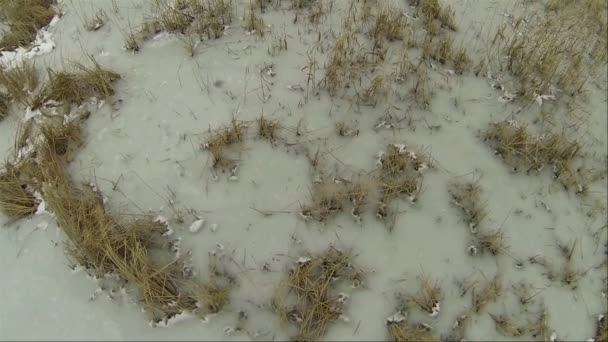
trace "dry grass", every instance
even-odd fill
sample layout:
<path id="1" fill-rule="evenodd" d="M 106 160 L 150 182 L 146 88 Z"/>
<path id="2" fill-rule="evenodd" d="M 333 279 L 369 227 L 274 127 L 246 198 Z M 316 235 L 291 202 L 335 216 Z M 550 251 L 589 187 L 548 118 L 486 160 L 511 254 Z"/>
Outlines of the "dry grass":
<path id="1" fill-rule="evenodd" d="M 96 31 L 100 29 L 104 26 L 108 19 L 107 13 L 104 10 L 100 9 L 91 17 L 86 16 L 83 20 L 83 24 L 84 28 L 88 31 Z"/>
<path id="2" fill-rule="evenodd" d="M 165 0 L 157 0 L 156 3 L 158 10 L 157 16 L 148 20 L 134 38 L 135 42 L 140 37 L 145 40 L 162 31 L 180 34 L 193 34 L 201 37 L 206 36 L 207 39 L 217 39 L 223 36 L 224 32 L 225 26 L 232 24 L 233 14 L 233 0 L 181 0 L 169 5 Z"/>
<path id="3" fill-rule="evenodd" d="M 347 21 L 344 25 L 344 30 L 336 40 L 329 54 L 329 59 L 325 67 L 325 76 L 323 83 L 331 96 L 335 96 L 342 87 L 349 82 L 359 79 L 363 71 L 369 63 L 360 43 L 359 42 L 356 35 L 352 30 L 352 24 Z"/>
<path id="4" fill-rule="evenodd" d="M 258 137 L 266 139 L 270 141 L 270 142 L 274 142 L 278 137 L 278 132 L 276 132 L 282 128 L 278 120 L 272 120 L 265 118 L 263 114 L 257 119 L 258 133 Z"/>
<path id="5" fill-rule="evenodd" d="M 440 286 L 438 282 L 433 282 L 427 275 L 423 274 L 418 277 L 420 283 L 420 287 L 418 291 L 415 295 L 408 296 L 409 300 L 416 304 L 419 308 L 427 313 L 433 317 L 440 313 L 440 302 L 442 299 L 442 291 Z"/>
<path id="6" fill-rule="evenodd" d="M 478 313 L 485 309 L 489 305 L 495 302 L 502 295 L 503 291 L 502 279 L 500 275 L 496 275 L 493 279 L 487 282 L 480 292 L 475 293 L 474 300 L 474 312 Z"/>
<path id="7" fill-rule="evenodd" d="M 6 163 L 4 169 L 0 173 L 0 209 L 2 213 L 12 220 L 16 220 L 31 215 L 36 211 L 39 201 L 34 197 L 33 193 L 27 185 L 27 183 L 23 178 L 22 173 L 19 168 Z"/>
<path id="8" fill-rule="evenodd" d="M 338 287 L 348 281 L 355 287 L 361 284 L 363 274 L 353 266 L 350 255 L 331 247 L 322 254 L 314 257 L 301 257 L 289 272 L 287 279 L 281 282 L 276 291 L 272 301 L 272 306 L 283 321 L 297 327 L 297 332 L 291 340 L 298 341 L 318 341 L 324 336 L 332 323 L 339 320 L 346 320 L 345 311 L 345 305 L 348 299 L 348 295 L 337 292 Z"/>
<path id="9" fill-rule="evenodd" d="M 55 10 L 50 6 L 55 2 L 51 0 L 0 0 L 0 17 L 6 24 L 9 28 L 2 36 L 0 40 L 0 50 L 12 51 L 18 48 L 27 46 L 33 42 L 39 29 L 49 24 L 52 19 L 55 15 Z"/>
<path id="10" fill-rule="evenodd" d="M 265 32 L 265 24 L 262 18 L 257 14 L 256 1 L 254 0 L 250 0 L 249 5 L 244 16 L 244 27 L 248 33 L 254 33 L 260 36 L 264 36 Z"/>
<path id="11" fill-rule="evenodd" d="M 324 222 L 336 214 L 343 211 L 345 207 L 345 201 L 347 197 L 346 187 L 342 183 L 338 183 L 334 181 L 323 181 L 325 182 L 313 183 L 311 190 L 311 203 L 301 209 L 301 216 L 308 218 L 312 218 L 320 222 Z"/>
<path id="12" fill-rule="evenodd" d="M 200 282 L 185 276 L 185 265 L 181 259 L 171 260 L 173 251 L 154 250 L 151 254 L 153 245 L 172 246 L 172 241 L 168 240 L 169 230 L 167 224 L 156 222 L 150 217 L 130 223 L 120 223 L 105 210 L 101 195 L 91 187 L 76 188 L 66 172 L 65 161 L 58 156 L 51 145 L 38 146 L 39 157 L 34 174 L 39 183 L 47 206 L 55 215 L 59 225 L 68 237 L 70 254 L 77 262 L 98 275 L 114 274 L 136 287 L 145 309 L 151 316 L 155 324 L 184 312 L 204 314 L 198 307 L 219 309 L 227 301 L 222 288 L 217 288 L 217 284 L 202 285 Z M 202 295 L 205 300 L 218 300 L 220 303 L 206 302 L 198 302 Z"/>
<path id="13" fill-rule="evenodd" d="M 583 192 L 586 186 L 578 173 L 574 173 L 572 163 L 581 153 L 581 145 L 577 142 L 570 139 L 564 134 L 535 135 L 529 132 L 526 126 L 519 126 L 511 121 L 494 122 L 486 132 L 483 139 L 495 149 L 495 154 L 499 156 L 516 171 L 523 169 L 528 173 L 541 170 L 551 164 L 554 178 L 560 181 L 565 188 L 573 189 L 577 192 Z"/>
<path id="14" fill-rule="evenodd" d="M 27 106 L 30 104 L 30 97 L 39 85 L 39 79 L 37 71 L 33 63 L 25 62 L 7 70 L 0 69 L 0 86 L 4 88 L 9 96 L 10 100 Z"/>
<path id="15" fill-rule="evenodd" d="M 388 7 L 382 7 L 375 17 L 376 19 L 371 31 L 370 35 L 374 40 L 374 51 L 381 50 L 384 45 L 385 41 L 391 41 L 402 40 L 405 36 L 404 32 L 408 29 L 408 23 L 405 16 L 401 12 L 399 9 Z"/>
<path id="16" fill-rule="evenodd" d="M 389 85 L 385 76 L 380 75 L 373 78 L 370 82 L 368 86 L 365 90 L 361 97 L 362 102 L 367 105 L 376 106 L 380 98 L 386 98 L 389 93 Z"/>
<path id="17" fill-rule="evenodd" d="M 469 308 L 464 313 L 460 314 L 455 321 L 450 332 L 450 334 L 447 340 L 452 341 L 461 341 L 465 340 L 466 335 L 467 331 L 471 324 L 471 318 L 473 314 Z"/>
<path id="18" fill-rule="evenodd" d="M 599 315 L 598 319 L 597 326 L 594 338 L 594 341 L 599 342 L 607 342 L 608 340 L 608 313 L 603 314 Z"/>
<path id="19" fill-rule="evenodd" d="M 470 230 L 475 233 L 480 223 L 486 218 L 487 214 L 485 207 L 481 198 L 481 187 L 478 182 L 455 182 L 449 185 L 448 191 L 452 199 L 452 203 L 457 207 L 461 209 L 465 221 L 468 225 Z"/>
<path id="20" fill-rule="evenodd" d="M 390 144 L 379 156 L 380 174 L 379 178 L 381 195 L 381 201 L 387 203 L 394 199 L 403 195 L 409 196 L 411 201 L 416 201 L 422 185 L 423 176 L 423 172 L 427 169 L 432 166 L 430 159 L 427 155 L 419 154 L 409 149 L 404 145 Z"/>
<path id="21" fill-rule="evenodd" d="M 538 319 L 525 329 L 530 333 L 532 337 L 542 339 L 542 341 L 550 341 L 551 337 L 551 330 L 549 326 L 549 315 L 548 310 L 545 304 L 543 304 L 542 309 L 539 315 Z"/>
<path id="22" fill-rule="evenodd" d="M 430 85 L 430 80 L 426 64 L 421 61 L 415 68 L 415 76 L 416 74 L 415 84 L 412 92 L 416 103 L 421 109 L 425 110 L 429 109 L 432 95 Z"/>
<path id="23" fill-rule="evenodd" d="M 501 228 L 490 232 L 480 231 L 477 236 L 480 248 L 482 253 L 487 252 L 494 256 L 499 256 L 505 253 L 508 248 L 505 241 L 504 233 Z"/>
<path id="24" fill-rule="evenodd" d="M 501 335 L 509 337 L 519 337 L 526 333 L 525 328 L 519 327 L 508 317 L 505 315 L 496 315 L 489 313 L 490 317 L 491 317 L 495 324 L 496 329 Z"/>
<path id="25" fill-rule="evenodd" d="M 63 156 L 67 155 L 70 149 L 77 148 L 81 146 L 83 142 L 82 132 L 79 120 L 74 120 L 67 124 L 63 124 L 63 120 L 59 121 L 55 120 L 56 121 L 48 121 L 40 127 L 40 131 L 45 140 L 46 143 L 51 150 L 58 156 Z"/>
<path id="26" fill-rule="evenodd" d="M 0 91 L 0 121 L 1 121 L 6 118 L 9 114 L 10 102 L 8 95 L 7 95 Z"/>
<path id="27" fill-rule="evenodd" d="M 391 340 L 395 342 L 438 342 L 441 340 L 434 336 L 428 328 L 422 325 L 411 325 L 406 323 L 404 319 L 401 321 L 387 321 L 387 327 Z"/>
<path id="28" fill-rule="evenodd" d="M 225 155 L 226 148 L 244 141 L 247 126 L 246 122 L 238 121 L 234 117 L 229 125 L 213 130 L 209 129 L 207 136 L 207 142 L 203 147 L 211 152 L 212 160 L 212 166 L 215 168 L 227 168 L 232 169 L 236 166 L 236 162 Z"/>
<path id="29" fill-rule="evenodd" d="M 547 5 L 547 13 L 539 13 L 535 16 L 515 19 L 511 24 L 512 30 L 506 33 L 504 27 L 496 34 L 502 39 L 495 39 L 498 53 L 509 57 L 506 67 L 517 79 L 516 87 L 518 95 L 533 100 L 542 95 L 557 95 L 558 90 L 567 95 L 573 96 L 582 92 L 588 79 L 595 74 L 597 65 L 601 66 L 606 61 L 608 52 L 607 37 L 608 4 L 602 0 L 588 0 L 574 1 L 552 0 Z"/>
<path id="30" fill-rule="evenodd" d="M 422 16 L 427 33 L 438 34 L 439 32 L 438 28 L 446 28 L 456 32 L 457 26 L 455 23 L 455 13 L 451 5 L 444 7 L 441 6 L 438 0 L 411 0 L 410 3 L 418 7 L 418 13 Z"/>
<path id="31" fill-rule="evenodd" d="M 120 74 L 103 67 L 92 57 L 90 57 L 94 67 L 88 67 L 78 63 L 74 65 L 76 70 L 72 72 L 62 71 L 57 72 L 51 69 L 47 69 L 49 81 L 46 93 L 47 98 L 57 101 L 68 103 L 81 104 L 87 99 L 94 96 L 104 99 L 111 97 L 114 93 L 114 82 L 120 79 Z"/>

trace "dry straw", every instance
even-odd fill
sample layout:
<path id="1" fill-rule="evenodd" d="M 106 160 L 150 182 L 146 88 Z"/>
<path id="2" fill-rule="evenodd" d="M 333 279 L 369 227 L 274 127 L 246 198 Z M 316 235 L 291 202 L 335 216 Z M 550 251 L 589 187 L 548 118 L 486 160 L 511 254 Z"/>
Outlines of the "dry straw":
<path id="1" fill-rule="evenodd" d="M 332 247 L 325 252 L 315 257 L 301 257 L 289 272 L 286 280 L 282 281 L 276 290 L 273 300 L 273 307 L 283 321 L 297 328 L 297 332 L 291 340 L 300 341 L 318 341 L 324 336 L 332 323 L 339 320 L 347 320 L 345 313 L 345 307 L 349 295 L 337 292 L 339 287 L 346 282 L 350 282 L 353 287 L 358 287 L 361 283 L 363 274 L 353 266 L 350 255 Z"/>
<path id="2" fill-rule="evenodd" d="M 0 18 L 6 23 L 8 30 L 4 33 L 0 39 L 0 50 L 10 51 L 18 48 L 27 46 L 35 40 L 38 30 L 49 24 L 56 13 L 52 6 L 55 1 L 49 0 L 0 0 Z"/>

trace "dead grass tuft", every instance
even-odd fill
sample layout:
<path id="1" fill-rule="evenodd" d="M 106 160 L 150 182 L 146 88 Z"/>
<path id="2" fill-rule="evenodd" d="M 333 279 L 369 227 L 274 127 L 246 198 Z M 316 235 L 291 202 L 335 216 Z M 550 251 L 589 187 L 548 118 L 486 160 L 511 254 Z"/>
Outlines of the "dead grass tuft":
<path id="1" fill-rule="evenodd" d="M 483 231 L 479 232 L 477 236 L 480 248 L 482 253 L 485 252 L 489 253 L 494 256 L 499 256 L 505 253 L 508 248 L 505 241 L 504 233 L 501 228 L 495 231 L 487 232 Z"/>
<path id="2" fill-rule="evenodd" d="M 345 305 L 349 298 L 348 294 L 337 292 L 338 288 L 346 282 L 350 282 L 353 287 L 358 287 L 361 283 L 363 275 L 352 263 L 350 254 L 342 252 L 331 246 L 327 251 L 320 255 L 313 257 L 301 257 L 289 272 L 286 280 L 281 282 L 275 292 L 272 302 L 272 306 L 281 319 L 297 328 L 297 332 L 291 340 L 298 341 L 318 341 L 324 336 L 332 323 L 339 320 L 349 320 L 345 314 Z"/>
<path id="3" fill-rule="evenodd" d="M 599 315 L 595 334 L 594 341 L 600 342 L 600 341 L 604 342 L 608 341 L 608 312 L 603 314 Z"/>
<path id="4" fill-rule="evenodd" d="M 23 179 L 21 171 L 16 167 L 9 164 L 6 164 L 4 168 L 0 173 L 0 209 L 4 215 L 13 220 L 17 220 L 30 215 L 36 211 L 39 202 L 35 197 L 32 190 L 28 187 L 27 182 Z"/>
<path id="5" fill-rule="evenodd" d="M 376 16 L 376 20 L 370 34 L 373 37 L 375 46 L 382 46 L 385 41 L 391 41 L 402 40 L 404 37 L 404 30 L 408 30 L 408 23 L 405 16 L 398 9 L 390 7 L 383 7 Z"/>
<path id="6" fill-rule="evenodd" d="M 0 50 L 12 51 L 20 47 L 24 47 L 32 43 L 35 39 L 38 30 L 49 24 L 56 13 L 52 6 L 55 1 L 49 0 L 0 0 L 0 19 L 3 19 L 8 27 L 8 30 L 4 33 L 0 39 Z"/>
<path id="7" fill-rule="evenodd" d="M 245 137 L 245 132 L 247 128 L 247 124 L 245 122 L 239 121 L 233 118 L 230 125 L 213 130 L 209 129 L 207 136 L 207 142 L 203 147 L 209 150 L 212 156 L 212 164 L 214 168 L 227 168 L 232 169 L 236 166 L 236 162 L 225 155 L 226 148 L 239 143 L 242 143 Z"/>
<path id="8" fill-rule="evenodd" d="M 532 135 L 525 126 L 519 126 L 511 120 L 493 123 L 485 133 L 484 138 L 495 150 L 495 154 L 499 156 L 516 171 L 524 168 L 528 174 L 532 171 L 541 171 L 547 164 L 552 166 L 554 179 L 559 180 L 566 189 L 573 189 L 577 192 L 582 192 L 586 185 L 578 174 L 573 171 L 572 163 L 581 153 L 581 145 L 577 142 L 570 139 L 564 134 Z"/>
<path id="9" fill-rule="evenodd" d="M 596 73 L 596 67 L 603 65 L 607 59 L 608 52 L 608 31 L 607 27 L 608 15 L 608 4 L 602 0 L 590 0 L 572 1 L 552 0 L 547 3 L 547 13 L 539 13 L 535 16 L 523 18 L 513 18 L 508 26 L 513 29 L 507 32 L 504 27 L 499 28 L 495 45 L 499 54 L 508 56 L 507 69 L 516 77 L 516 83 L 517 94 L 532 101 L 543 95 L 556 96 L 560 91 L 572 97 L 583 92 L 588 79 Z"/>
<path id="10" fill-rule="evenodd" d="M 120 79 L 120 74 L 103 67 L 91 56 L 93 67 L 88 67 L 78 63 L 75 64 L 76 70 L 72 72 L 62 71 L 57 72 L 51 69 L 47 69 L 49 80 L 49 84 L 46 96 L 50 99 L 68 103 L 81 104 L 88 98 L 95 96 L 105 99 L 114 95 L 114 82 Z"/>
<path id="11" fill-rule="evenodd" d="M 424 171 L 432 166 L 430 158 L 423 154 L 418 154 L 412 150 L 409 150 L 405 145 L 389 144 L 386 149 L 386 151 L 379 154 L 378 163 L 380 167 L 380 174 L 379 178 L 381 195 L 381 201 L 387 204 L 394 199 L 404 195 L 408 196 L 411 201 L 415 202 L 421 190 Z"/>
<path id="12" fill-rule="evenodd" d="M 452 203 L 457 207 L 461 209 L 465 222 L 468 224 L 469 228 L 472 232 L 476 232 L 479 225 L 486 217 L 487 213 L 481 197 L 481 187 L 478 182 L 455 182 L 449 185 L 448 191 L 452 199 Z"/>
<path id="13" fill-rule="evenodd" d="M 265 32 L 265 24 L 263 20 L 257 13 L 257 8 L 255 0 L 250 0 L 248 8 L 244 16 L 244 27 L 248 33 L 254 33 L 260 36 L 264 36 Z"/>
<path id="14" fill-rule="evenodd" d="M 489 313 L 490 316 L 494 322 L 497 331 L 504 336 L 511 337 L 519 337 L 526 333 L 525 328 L 519 327 L 508 317 L 505 315 L 496 315 Z"/>
<path id="15" fill-rule="evenodd" d="M 88 31 L 96 31 L 102 28 L 108 20 L 108 16 L 106 12 L 102 9 L 100 9 L 91 17 L 85 17 L 83 20 L 83 24 L 84 28 Z"/>
<path id="16" fill-rule="evenodd" d="M 7 70 L 0 68 L 0 86 L 4 88 L 10 98 L 10 100 L 24 105 L 30 105 L 30 97 L 39 85 L 39 79 L 37 71 L 33 63 L 25 62 Z"/>
<path id="17" fill-rule="evenodd" d="M 475 293 L 474 300 L 474 312 L 478 313 L 485 309 L 489 305 L 495 302 L 502 295 L 503 291 L 502 279 L 500 275 L 496 275 L 493 279 L 487 282 L 480 292 Z"/>
<path id="18" fill-rule="evenodd" d="M 104 209 L 104 202 L 100 194 L 91 186 L 76 188 L 66 172 L 65 162 L 55 152 L 51 146 L 39 146 L 39 159 L 36 177 L 42 185 L 42 193 L 47 206 L 55 214 L 59 225 L 68 237 L 70 254 L 80 264 L 97 275 L 114 274 L 135 286 L 146 311 L 151 315 L 153 323 L 165 321 L 181 313 L 201 313 L 198 307 L 213 305 L 223 305 L 226 299 L 218 293 L 210 292 L 208 286 L 215 288 L 216 284 L 211 284 L 206 287 L 195 287 L 199 282 L 184 275 L 186 268 L 181 258 L 170 261 L 175 250 L 175 244 L 167 238 L 171 233 L 167 224 L 148 218 L 129 224 L 120 223 Z M 163 245 L 172 247 L 164 255 L 160 249 L 151 254 L 153 242 L 161 241 L 165 238 Z M 219 299 L 221 303 L 198 302 L 200 293 L 203 289 L 208 299 Z"/>
<path id="19" fill-rule="evenodd" d="M 10 105 L 9 100 L 10 102 L 9 97 L 2 92 L 0 90 L 0 121 L 1 121 L 6 118 L 9 114 L 9 107 Z"/>
<path id="20" fill-rule="evenodd" d="M 531 333 L 532 337 L 541 339 L 544 341 L 550 341 L 551 337 L 551 330 L 549 324 L 549 315 L 548 310 L 545 304 L 543 304 L 542 309 L 538 317 L 539 318 L 524 330 L 526 330 Z"/>
<path id="21" fill-rule="evenodd" d="M 439 338 L 435 337 L 427 327 L 419 324 L 413 325 L 406 323 L 405 320 L 400 321 L 389 320 L 387 323 L 387 327 L 391 340 L 395 342 L 438 342 L 441 340 Z"/>
<path id="22" fill-rule="evenodd" d="M 71 121 L 70 123 L 65 124 L 62 122 L 54 121 L 48 121 L 40 127 L 41 134 L 45 138 L 45 142 L 52 151 L 58 156 L 63 156 L 67 154 L 71 148 L 76 148 L 81 146 L 83 142 L 82 131 L 78 120 Z"/>
<path id="23" fill-rule="evenodd" d="M 418 277 L 420 283 L 420 287 L 418 291 L 415 295 L 408 296 L 409 300 L 416 304 L 419 308 L 427 313 L 432 317 L 437 316 L 440 312 L 440 302 L 442 299 L 442 291 L 440 286 L 438 282 L 433 282 L 427 275 L 423 274 Z"/>
<path id="24" fill-rule="evenodd" d="M 142 28 L 136 35 L 135 42 L 140 37 L 145 40 L 162 31 L 180 34 L 192 34 L 209 39 L 217 39 L 223 36 L 225 27 L 232 23 L 233 15 L 233 0 L 181 0 L 169 5 L 164 1 L 158 0 L 157 5 L 159 12 L 157 16 L 146 21 Z"/>
<path id="25" fill-rule="evenodd" d="M 447 28 L 453 31 L 457 31 L 457 26 L 455 22 L 455 12 L 451 5 L 444 7 L 441 6 L 438 0 L 414 0 L 409 3 L 418 7 L 418 10 L 423 19 L 425 27 L 429 33 L 435 34 L 439 34 L 437 27 L 442 27 Z"/>
<path id="26" fill-rule="evenodd" d="M 324 182 L 313 183 L 311 191 L 311 204 L 302 208 L 301 215 L 305 217 L 311 217 L 318 221 L 323 222 L 338 213 L 344 210 L 345 205 L 345 201 L 347 198 L 346 188 L 342 183 L 338 183 L 334 181 L 322 181 Z"/>
<path id="27" fill-rule="evenodd" d="M 258 131 L 258 137 L 266 139 L 270 141 L 270 142 L 274 142 L 277 138 L 277 130 L 280 130 L 281 126 L 278 120 L 272 120 L 265 118 L 263 114 L 257 119 Z"/>

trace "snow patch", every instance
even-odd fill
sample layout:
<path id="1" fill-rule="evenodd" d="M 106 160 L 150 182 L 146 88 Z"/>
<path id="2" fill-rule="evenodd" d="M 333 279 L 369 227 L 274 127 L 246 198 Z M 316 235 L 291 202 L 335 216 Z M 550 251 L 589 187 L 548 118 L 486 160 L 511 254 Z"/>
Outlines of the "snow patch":
<path id="1" fill-rule="evenodd" d="M 35 39 L 31 46 L 27 47 L 19 47 L 13 51 L 4 51 L 0 52 L 0 66 L 2 66 L 6 69 L 11 69 L 20 66 L 25 60 L 29 60 L 39 55 L 47 54 L 54 50 L 55 46 L 56 46 L 52 39 L 52 33 L 48 30 L 55 26 L 59 20 L 59 16 L 54 16 L 49 25 L 37 32 Z"/>

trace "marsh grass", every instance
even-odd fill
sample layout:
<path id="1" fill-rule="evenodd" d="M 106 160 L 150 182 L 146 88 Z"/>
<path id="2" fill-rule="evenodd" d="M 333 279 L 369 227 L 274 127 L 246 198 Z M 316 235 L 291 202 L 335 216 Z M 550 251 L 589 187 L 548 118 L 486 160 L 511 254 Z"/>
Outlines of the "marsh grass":
<path id="1" fill-rule="evenodd" d="M 55 2 L 51 0 L 0 0 L 0 19 L 3 19 L 8 27 L 8 29 L 0 39 L 0 50 L 12 51 L 19 47 L 26 47 L 34 41 L 38 30 L 49 24 L 56 13 L 52 6 Z"/>
<path id="2" fill-rule="evenodd" d="M 460 209 L 463 215 L 464 221 L 468 224 L 469 228 L 472 232 L 476 232 L 479 225 L 486 218 L 487 214 L 484 203 L 481 197 L 481 187 L 478 182 L 452 182 L 448 188 L 448 192 L 452 200 L 452 204 Z"/>
<path id="3" fill-rule="evenodd" d="M 439 338 L 435 337 L 427 327 L 420 325 L 409 324 L 404 320 L 398 321 L 390 320 L 386 322 L 391 341 L 397 342 L 438 342 L 441 340 Z"/>
<path id="4" fill-rule="evenodd" d="M 86 30 L 91 32 L 96 31 L 102 28 L 108 20 L 108 16 L 106 12 L 102 9 L 98 9 L 95 14 L 91 17 L 85 16 L 83 20 L 83 25 Z"/>
<path id="5" fill-rule="evenodd" d="M 362 52 L 362 46 L 359 41 L 356 34 L 352 30 L 351 24 L 347 22 L 344 26 L 344 30 L 339 37 L 337 37 L 331 49 L 325 69 L 325 76 L 322 82 L 331 96 L 335 96 L 342 87 L 348 83 L 359 79 L 368 66 L 369 62 L 366 55 Z"/>
<path id="6" fill-rule="evenodd" d="M 504 67 L 516 77 L 517 94 L 530 100 L 537 100 L 540 95 L 556 95 L 560 92 L 566 95 L 572 96 L 582 93 L 589 78 L 593 77 L 597 66 L 605 63 L 608 52 L 607 37 L 608 4 L 602 0 L 592 0 L 570 1 L 552 0 L 547 3 L 547 11 L 527 18 L 514 18 L 510 24 L 511 30 L 500 27 L 493 44 L 499 54 L 509 56 Z"/>
<path id="7" fill-rule="evenodd" d="M 92 57 L 90 57 L 93 67 L 88 67 L 79 63 L 74 64 L 75 70 L 71 71 L 55 71 L 49 68 L 47 69 L 48 77 L 48 85 L 46 93 L 46 98 L 66 103 L 81 104 L 87 99 L 91 97 L 98 97 L 105 100 L 115 94 L 114 83 L 121 78 L 120 74 L 103 67 Z"/>
<path id="8" fill-rule="evenodd" d="M 7 163 L 0 172 L 0 209 L 2 213 L 12 220 L 17 220 L 21 218 L 26 217 L 32 214 L 36 211 L 39 202 L 28 188 L 27 183 L 23 178 L 22 172 L 16 167 Z"/>
<path id="9" fill-rule="evenodd" d="M 313 257 L 301 257 L 289 271 L 287 277 L 278 285 L 272 300 L 272 307 L 282 320 L 296 328 L 297 332 L 291 340 L 298 341 L 318 341 L 325 335 L 331 324 L 339 320 L 347 320 L 345 313 L 346 305 L 348 301 L 348 295 L 338 292 L 339 288 L 346 283 L 350 282 L 353 287 L 359 286 L 362 280 L 363 273 L 352 264 L 352 256 L 333 247 L 331 247 L 321 254 Z"/>
<path id="10" fill-rule="evenodd" d="M 0 121 L 4 120 L 9 114 L 10 102 L 8 95 L 4 94 L 1 90 L 0 92 Z"/>
<path id="11" fill-rule="evenodd" d="M 407 298 L 428 314 L 433 317 L 439 314 L 440 310 L 440 303 L 442 299 L 442 290 L 438 282 L 433 281 L 427 274 L 421 274 L 418 278 L 421 286 L 415 295 L 408 295 Z"/>
<path id="12" fill-rule="evenodd" d="M 181 0 L 169 5 L 165 0 L 157 0 L 156 5 L 158 12 L 156 16 L 147 20 L 144 24 L 142 28 L 136 35 L 145 41 L 154 35 L 162 31 L 179 34 L 195 35 L 209 39 L 217 39 L 223 36 L 225 26 L 232 24 L 233 14 L 233 0 Z"/>
<path id="13" fill-rule="evenodd" d="M 450 5 L 443 7 L 439 2 L 439 0 L 414 0 L 409 2 L 417 7 L 419 15 L 423 18 L 423 23 L 428 33 L 435 34 L 439 34 L 439 28 L 446 28 L 453 31 L 457 31 L 457 26 L 455 22 L 455 12 Z"/>
<path id="14" fill-rule="evenodd" d="M 181 258 L 171 260 L 173 251 L 168 251 L 163 255 L 161 250 L 152 250 L 153 244 L 171 245 L 169 227 L 150 218 L 141 219 L 132 223 L 120 222 L 106 211 L 102 195 L 90 186 L 76 187 L 70 179 L 66 171 L 65 161 L 61 159 L 52 146 L 43 144 L 37 147 L 38 158 L 34 176 L 40 182 L 43 197 L 48 208 L 55 214 L 58 223 L 68 238 L 68 251 L 74 260 L 97 275 L 114 274 L 134 286 L 146 311 L 150 314 L 154 324 L 169 319 L 183 312 L 199 313 L 199 306 L 220 308 L 227 300 L 220 292 L 214 292 L 209 289 L 217 289 L 215 284 L 196 287 L 201 282 L 184 275 L 185 266 Z M 217 299 L 220 303 L 199 302 L 201 294 L 206 300 Z M 164 236 L 166 241 L 161 242 Z"/>
<path id="15" fill-rule="evenodd" d="M 244 140 L 247 127 L 247 123 L 240 121 L 233 117 L 230 124 L 214 130 L 209 129 L 207 133 L 207 141 L 203 146 L 203 148 L 208 149 L 211 154 L 213 167 L 222 169 L 227 168 L 232 169 L 237 166 L 235 161 L 226 156 L 226 150 L 227 148 L 243 142 Z"/>
<path id="16" fill-rule="evenodd" d="M 7 70 L 0 68 L 0 86 L 4 88 L 10 98 L 10 100 L 26 106 L 30 104 L 32 95 L 39 85 L 39 78 L 38 73 L 34 64 L 29 62 L 25 62 Z"/>
<path id="17" fill-rule="evenodd" d="M 496 329 L 501 335 L 509 337 L 520 337 L 526 333 L 526 329 L 522 327 L 518 327 L 513 321 L 512 319 L 505 315 L 496 315 L 489 312 L 489 316 L 491 317 L 495 324 Z"/>
<path id="18" fill-rule="evenodd" d="M 551 166 L 554 179 L 559 180 L 566 189 L 573 190 L 578 193 L 584 192 L 587 185 L 580 172 L 576 171 L 573 165 L 574 161 L 583 156 L 581 152 L 582 146 L 576 141 L 569 138 L 563 133 L 555 133 L 543 135 L 535 135 L 529 132 L 526 125 L 519 126 L 511 120 L 493 123 L 484 135 L 484 140 L 495 150 L 495 154 L 499 156 L 516 171 L 523 170 L 528 174 L 534 171 L 539 172 L 546 166 Z"/>
<path id="19" fill-rule="evenodd" d="M 305 217 L 311 217 L 320 222 L 324 222 L 338 213 L 343 211 L 345 207 L 345 201 L 347 197 L 346 187 L 341 183 L 337 183 L 334 181 L 323 181 L 321 182 L 313 183 L 312 187 L 310 191 L 311 195 L 311 203 L 303 207 L 300 214 Z"/>
<path id="20" fill-rule="evenodd" d="M 44 124 L 39 127 L 42 135 L 45 139 L 45 141 L 49 148 L 58 156 L 66 156 L 70 150 L 80 147 L 84 141 L 82 129 L 78 120 L 74 120 L 66 124 L 61 121 L 53 120 L 47 120 Z"/>
<path id="21" fill-rule="evenodd" d="M 502 255 L 506 252 L 508 248 L 506 244 L 504 233 L 502 229 L 498 229 L 493 231 L 480 231 L 477 235 L 478 242 L 482 253 L 488 253 L 494 256 L 498 256 Z"/>
<path id="22" fill-rule="evenodd" d="M 604 342 L 608 341 L 608 312 L 603 314 L 599 315 L 597 323 L 596 330 L 594 338 L 594 341 L 600 341 Z"/>
<path id="23" fill-rule="evenodd" d="M 394 199 L 404 195 L 409 197 L 410 201 L 415 202 L 421 190 L 424 171 L 433 165 L 429 156 L 423 154 L 418 154 L 412 150 L 409 150 L 405 145 L 389 144 L 384 152 L 379 155 L 378 163 L 380 167 L 379 173 L 379 177 L 381 196 L 381 201 L 387 204 Z"/>
<path id="24" fill-rule="evenodd" d="M 259 138 L 264 138 L 271 142 L 275 142 L 278 137 L 278 131 L 282 128 L 278 120 L 273 120 L 265 118 L 263 114 L 258 118 L 256 119 L 258 130 L 257 134 Z"/>
<path id="25" fill-rule="evenodd" d="M 254 33 L 262 37 L 265 35 L 265 28 L 266 30 L 265 24 L 262 18 L 258 15 L 257 11 L 256 0 L 250 0 L 248 8 L 246 10 L 243 18 L 244 24 L 243 23 L 245 30 L 249 33 Z"/>
<path id="26" fill-rule="evenodd" d="M 475 293 L 474 298 L 474 312 L 479 313 L 485 309 L 489 305 L 496 302 L 498 298 L 502 296 L 503 292 L 502 278 L 500 275 L 496 275 L 492 280 L 488 281 L 480 291 Z"/>

